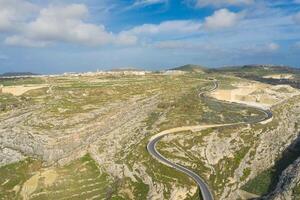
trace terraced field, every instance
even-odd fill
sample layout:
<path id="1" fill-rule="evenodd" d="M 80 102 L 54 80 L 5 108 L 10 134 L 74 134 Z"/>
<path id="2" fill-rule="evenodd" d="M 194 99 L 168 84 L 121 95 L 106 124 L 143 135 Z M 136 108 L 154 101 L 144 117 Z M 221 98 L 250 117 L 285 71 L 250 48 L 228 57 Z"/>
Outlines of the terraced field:
<path id="1" fill-rule="evenodd" d="M 200 70 L 168 75 L 161 73 L 152 73 L 144 75 L 109 75 L 65 76 L 7 80 L 0 84 L 11 87 L 29 84 L 47 86 L 28 91 L 20 95 L 5 93 L 0 94 L 0 199 L 148 199 L 199 199 L 201 195 L 197 186 L 188 176 L 158 162 L 147 151 L 146 147 L 151 137 L 162 131 L 183 126 L 239 123 L 256 121 L 265 115 L 259 110 L 246 105 L 266 106 L 274 112 L 273 118 L 264 123 L 211 128 L 204 130 L 185 131 L 166 136 L 158 143 L 157 148 L 166 158 L 189 168 L 201 176 L 212 190 L 215 199 L 244 199 L 270 194 L 267 188 L 260 192 L 255 187 L 260 180 L 268 186 L 268 180 L 275 180 L 272 173 L 263 174 L 269 170 L 277 169 L 274 189 L 280 181 L 282 173 L 286 168 L 279 170 L 274 163 L 282 158 L 282 153 L 288 148 L 297 146 L 292 144 L 297 139 L 299 130 L 299 91 L 289 86 L 270 85 L 244 79 L 231 72 Z M 218 93 L 203 96 L 198 94 L 213 87 L 213 80 L 217 80 L 219 84 Z M 297 194 L 298 182 L 293 178 L 293 195 Z M 221 98 L 220 94 L 227 94 L 226 98 Z M 290 160 L 288 166 L 297 160 Z"/>
<path id="2" fill-rule="evenodd" d="M 112 192 L 112 188 L 109 188 L 110 182 L 108 175 L 100 171 L 94 160 L 88 155 L 85 156 L 62 167 L 58 167 L 44 168 L 41 161 L 28 159 L 19 163 L 6 166 L 1 169 L 1 199 L 77 199 L 96 199 L 109 197 L 110 193 Z M 20 173 L 13 174 L 17 171 Z"/>

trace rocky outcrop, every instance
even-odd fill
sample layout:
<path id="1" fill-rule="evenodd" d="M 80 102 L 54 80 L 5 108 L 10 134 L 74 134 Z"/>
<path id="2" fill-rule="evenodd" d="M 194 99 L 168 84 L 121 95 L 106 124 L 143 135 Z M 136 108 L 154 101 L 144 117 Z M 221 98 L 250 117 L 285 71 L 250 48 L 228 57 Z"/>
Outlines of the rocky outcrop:
<path id="1" fill-rule="evenodd" d="M 153 110 L 156 106 L 158 102 L 156 98 L 152 98 L 151 101 L 147 101 L 140 107 L 134 116 L 133 114 L 131 118 L 127 118 L 127 121 L 120 126 L 115 128 L 109 134 L 100 136 L 97 141 L 90 146 L 88 151 L 93 159 L 101 166 L 101 170 L 103 170 L 109 174 L 116 179 L 120 180 L 124 179 L 129 178 L 131 182 L 137 183 L 137 177 L 145 184 L 149 186 L 148 199 L 163 199 L 164 187 L 162 183 L 158 183 L 152 180 L 152 178 L 147 172 L 147 167 L 143 164 L 137 161 L 130 167 L 130 165 L 124 161 L 126 163 L 120 163 L 120 160 L 126 160 L 126 156 L 132 152 L 133 148 L 137 147 L 140 142 L 144 139 L 148 132 L 145 126 L 145 120 Z"/>
<path id="2" fill-rule="evenodd" d="M 45 147 L 50 138 L 46 136 L 42 136 L 37 134 L 30 131 L 27 131 L 20 127 L 20 125 L 26 118 L 30 116 L 32 110 L 21 110 L 4 119 L 1 120 L 2 122 L 0 126 L 0 146 L 9 149 L 13 149 L 15 153 L 14 157 L 19 157 L 16 155 L 20 154 L 27 155 L 43 155 L 45 151 Z M 7 162 L 2 164 L 9 164 Z M 15 161 L 19 161 L 16 158 Z"/>
<path id="3" fill-rule="evenodd" d="M 24 155 L 17 151 L 6 147 L 2 148 L 0 146 L 0 167 L 5 165 L 19 161 L 25 159 L 25 157 Z"/>
<path id="4" fill-rule="evenodd" d="M 80 118 L 86 123 L 78 123 L 66 129 L 50 128 L 48 132 L 44 130 L 40 132 L 36 129 L 32 128 L 32 126 L 27 124 L 30 120 L 31 114 L 35 116 L 39 109 L 37 108 L 25 111 L 19 111 L 3 119 L 0 128 L 0 145 L 6 148 L 13 149 L 25 155 L 40 157 L 50 165 L 54 163 L 58 163 L 62 165 L 83 155 L 87 152 L 91 144 L 95 143 L 103 136 L 122 127 L 133 119 L 142 118 L 141 115 L 147 115 L 155 105 L 156 103 L 157 96 L 147 97 L 136 97 L 124 102 L 115 103 L 106 107 L 105 111 L 104 113 L 102 108 L 96 109 L 89 113 L 86 113 L 82 116 L 92 115 L 87 117 L 93 118 L 93 120 L 85 121 L 85 118 Z M 80 122 L 80 119 L 76 120 Z M 8 162 L 3 162 L 4 164 Z"/>
<path id="5" fill-rule="evenodd" d="M 296 96 L 272 108 L 274 115 L 273 119 L 264 124 L 243 125 L 234 127 L 232 126 L 212 130 L 201 137 L 203 133 L 195 134 L 200 138 L 200 143 L 194 142 L 195 135 L 191 134 L 183 134 L 175 140 L 180 142 L 181 138 L 185 141 L 190 141 L 186 144 L 192 143 L 191 149 L 186 149 L 187 156 L 182 156 L 175 151 L 169 148 L 164 150 L 183 157 L 185 161 L 190 158 L 189 163 L 176 161 L 175 157 L 172 161 L 177 162 L 185 166 L 193 166 L 196 158 L 201 160 L 208 171 L 202 175 L 206 180 L 210 180 L 217 199 L 226 199 L 231 200 L 244 198 L 245 194 L 241 190 L 242 186 L 262 172 L 274 166 L 275 162 L 290 145 L 297 139 L 300 128 L 297 124 L 300 124 L 300 96 Z M 179 151 L 183 152 L 184 142 Z M 218 178 L 211 179 L 212 175 Z M 165 143 L 171 143 L 169 140 Z M 249 193 L 245 196 L 251 196 Z"/>
<path id="6" fill-rule="evenodd" d="M 300 159 L 299 157 L 296 161 L 285 170 L 284 171 L 280 177 L 279 183 L 277 184 L 276 188 L 272 193 L 262 199 L 267 200 L 291 200 L 297 197 L 293 195 L 293 190 L 300 182 Z"/>
<path id="7" fill-rule="evenodd" d="M 242 186 L 249 180 L 253 178 L 263 171 L 273 166 L 275 162 L 289 146 L 291 144 L 297 139 L 300 128 L 297 124 L 300 124 L 300 96 L 296 96 L 291 99 L 280 104 L 276 106 L 272 109 L 274 112 L 274 117 L 273 121 L 268 123 L 264 125 L 254 125 L 252 128 L 253 134 L 258 137 L 257 141 L 254 144 L 248 153 L 243 159 L 239 166 L 235 171 L 234 179 L 236 184 L 226 187 L 222 195 L 221 199 L 235 199 L 239 198 L 238 189 Z M 245 180 L 241 180 L 244 174 L 245 169 L 252 169 L 249 175 Z M 253 156 L 253 151 L 255 153 Z"/>

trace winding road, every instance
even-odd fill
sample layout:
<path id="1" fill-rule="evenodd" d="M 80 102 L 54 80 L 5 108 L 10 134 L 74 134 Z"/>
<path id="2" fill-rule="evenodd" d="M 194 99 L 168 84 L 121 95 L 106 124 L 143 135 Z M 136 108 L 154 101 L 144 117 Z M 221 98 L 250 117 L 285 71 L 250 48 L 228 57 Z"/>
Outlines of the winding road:
<path id="1" fill-rule="evenodd" d="M 158 152 L 156 148 L 156 144 L 165 136 L 168 134 L 180 132 L 185 131 L 198 131 L 203 130 L 209 128 L 217 127 L 221 127 L 245 124 L 253 124 L 265 121 L 271 118 L 272 118 L 272 112 L 269 110 L 263 110 L 260 108 L 256 107 L 254 108 L 258 109 L 265 114 L 265 117 L 251 122 L 244 122 L 229 124 L 202 125 L 191 126 L 187 126 L 169 129 L 161 132 L 150 138 L 150 140 L 148 144 L 147 145 L 147 149 L 150 154 L 155 158 L 162 163 L 179 171 L 184 173 L 193 179 L 197 184 L 201 192 L 202 199 L 205 200 L 213 200 L 214 198 L 212 193 L 209 187 L 201 177 L 197 174 L 191 170 L 179 164 L 170 161 Z M 199 97 L 204 96 L 205 93 L 215 91 L 218 87 L 218 83 L 215 79 L 213 82 L 214 83 L 214 87 L 205 92 L 201 92 L 199 93 Z M 249 108 L 249 105 L 245 105 L 248 106 Z"/>

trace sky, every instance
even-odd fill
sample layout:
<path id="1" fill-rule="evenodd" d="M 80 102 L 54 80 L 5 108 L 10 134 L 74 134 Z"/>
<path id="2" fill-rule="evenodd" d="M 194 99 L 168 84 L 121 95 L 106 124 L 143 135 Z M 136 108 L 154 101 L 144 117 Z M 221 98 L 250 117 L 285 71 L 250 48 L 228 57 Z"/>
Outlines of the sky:
<path id="1" fill-rule="evenodd" d="M 38 73 L 46 73 L 79 72 L 131 67 L 152 70 L 158 70 L 186 64 L 197 64 L 210 67 L 217 67 L 250 64 L 274 64 L 300 67 L 300 0 L 80 0 L 0 0 L 0 72 L 13 72 L 28 71 Z"/>

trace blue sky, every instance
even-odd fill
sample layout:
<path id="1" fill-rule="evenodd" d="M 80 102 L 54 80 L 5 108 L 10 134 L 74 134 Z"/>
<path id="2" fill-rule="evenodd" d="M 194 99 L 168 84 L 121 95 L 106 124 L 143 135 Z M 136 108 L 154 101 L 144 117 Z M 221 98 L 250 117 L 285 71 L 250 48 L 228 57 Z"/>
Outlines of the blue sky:
<path id="1" fill-rule="evenodd" d="M 155 70 L 190 63 L 213 67 L 218 67 L 228 65 L 255 64 L 282 64 L 300 67 L 300 0 L 173 0 L 63 0 L 0 0 L 0 72 L 15 71 L 30 71 L 40 73 L 58 73 L 68 71 L 92 71 L 98 69 L 103 70 L 120 67 L 134 67 Z"/>

